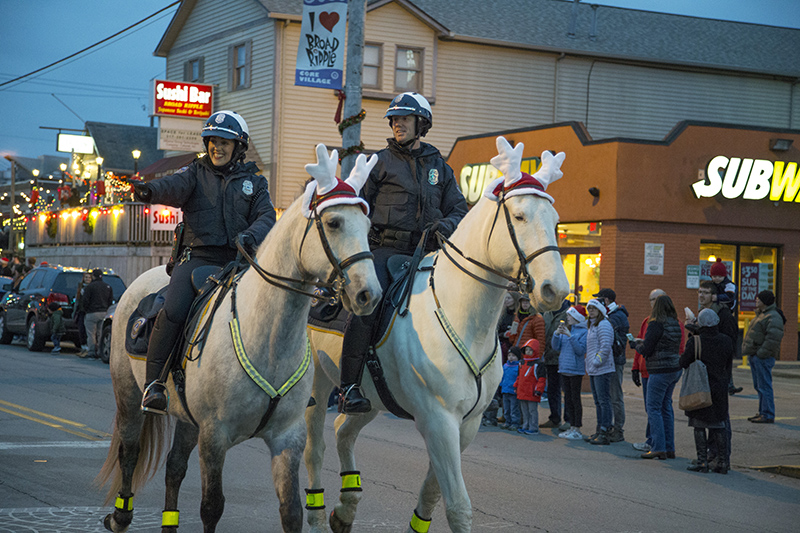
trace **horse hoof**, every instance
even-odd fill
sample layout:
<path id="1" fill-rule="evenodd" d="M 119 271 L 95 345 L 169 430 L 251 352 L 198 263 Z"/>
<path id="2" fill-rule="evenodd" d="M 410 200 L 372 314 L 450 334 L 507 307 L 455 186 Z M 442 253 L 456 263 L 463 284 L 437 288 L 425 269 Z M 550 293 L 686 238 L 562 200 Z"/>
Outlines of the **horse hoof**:
<path id="1" fill-rule="evenodd" d="M 112 516 L 112 514 L 108 513 L 110 514 L 107 514 L 103 521 L 103 524 L 106 530 L 114 532 L 111 526 Z"/>
<path id="2" fill-rule="evenodd" d="M 329 523 L 333 533 L 351 533 L 352 529 L 352 523 L 346 524 L 336 515 L 335 510 L 332 511 L 330 516 Z"/>
<path id="3" fill-rule="evenodd" d="M 114 513 L 108 514 L 103 520 L 103 524 L 106 530 L 111 531 L 115 533 L 123 533 L 127 532 L 129 527 L 132 520 L 132 512 L 121 513 L 129 516 L 124 516 L 122 517 L 127 518 L 127 522 L 122 522 L 119 520 L 114 518 Z M 120 512 L 118 509 L 114 512 Z"/>

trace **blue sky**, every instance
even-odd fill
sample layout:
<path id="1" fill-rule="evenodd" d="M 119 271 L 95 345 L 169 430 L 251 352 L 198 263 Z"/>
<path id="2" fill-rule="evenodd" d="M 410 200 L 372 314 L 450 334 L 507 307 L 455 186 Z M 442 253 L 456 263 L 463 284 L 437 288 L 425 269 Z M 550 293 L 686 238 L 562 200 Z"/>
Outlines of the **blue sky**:
<path id="1" fill-rule="evenodd" d="M 1 156 L 9 153 L 30 158 L 46 154 L 60 155 L 56 150 L 56 132 L 39 127 L 83 128 L 83 121 L 97 121 L 136 125 L 149 125 L 148 105 L 151 79 L 165 76 L 165 59 L 153 56 L 153 52 L 178 6 L 171 8 L 138 28 L 70 61 L 20 82 L 0 88 L 0 108 L 3 112 L 4 125 L 0 130 L 0 170 L 8 169 L 8 162 Z M 107 37 L 171 4 L 170 0 L 0 0 L 0 10 L 5 21 L 0 37 L 0 50 L 4 51 L 0 64 L 0 83 L 47 65 Z M 584 2 L 718 19 L 800 28 L 800 0 L 584 0 Z"/>

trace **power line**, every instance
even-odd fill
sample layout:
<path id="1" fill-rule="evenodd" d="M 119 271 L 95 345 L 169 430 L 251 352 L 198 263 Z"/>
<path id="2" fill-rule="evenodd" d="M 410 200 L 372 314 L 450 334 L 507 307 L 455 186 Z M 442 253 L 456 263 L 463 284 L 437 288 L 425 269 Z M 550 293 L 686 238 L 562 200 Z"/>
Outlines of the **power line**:
<path id="1" fill-rule="evenodd" d="M 141 20 L 108 37 L 89 46 L 81 50 L 45 66 L 6 82 L 0 83 L 0 87 L 2 87 L 25 78 L 54 66 L 83 53 L 95 47 L 120 35 L 168 9 L 180 3 L 181 0 L 178 0 L 169 5 Z"/>

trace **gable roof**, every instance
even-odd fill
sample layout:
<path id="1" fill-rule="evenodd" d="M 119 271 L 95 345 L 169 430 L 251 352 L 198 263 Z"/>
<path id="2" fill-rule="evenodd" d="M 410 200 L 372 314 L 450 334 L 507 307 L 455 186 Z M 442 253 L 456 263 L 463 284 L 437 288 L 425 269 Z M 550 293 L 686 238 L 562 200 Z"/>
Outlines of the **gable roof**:
<path id="1" fill-rule="evenodd" d="M 453 0 L 368 0 L 368 12 L 392 2 L 401 5 L 437 31 L 442 39 L 453 40 L 610 59 L 764 74 L 793 78 L 800 78 L 800 62 L 793 51 L 800 50 L 800 30 L 796 29 L 668 14 L 575 2 L 568 0 L 458 0 L 456 10 Z M 166 57 L 170 49 L 197 0 L 183 0 L 153 55 Z M 252 0 L 258 2 L 275 18 L 299 21 L 302 15 L 302 0 Z"/>
<path id="2" fill-rule="evenodd" d="M 108 171 L 126 174 L 131 174 L 134 169 L 134 162 L 131 151 L 137 149 L 142 152 L 138 162 L 138 169 L 143 169 L 163 157 L 164 151 L 157 149 L 158 137 L 158 129 L 153 127 L 124 125 L 98 122 L 85 122 L 86 127 L 93 138 L 98 155 L 104 157 L 103 168 Z"/>

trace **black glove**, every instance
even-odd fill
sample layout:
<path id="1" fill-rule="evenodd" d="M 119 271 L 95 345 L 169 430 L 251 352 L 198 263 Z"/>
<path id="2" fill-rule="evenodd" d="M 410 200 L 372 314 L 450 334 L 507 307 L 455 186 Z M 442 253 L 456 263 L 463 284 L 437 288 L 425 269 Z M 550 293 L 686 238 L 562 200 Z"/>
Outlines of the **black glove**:
<path id="1" fill-rule="evenodd" d="M 152 195 L 152 190 L 148 184 L 142 181 L 136 180 L 130 180 L 129 183 L 134 189 L 134 197 L 138 200 L 144 202 L 150 202 Z"/>
<path id="2" fill-rule="evenodd" d="M 429 228 L 427 240 L 425 244 L 425 251 L 430 252 L 434 251 L 438 249 L 438 241 L 436 237 L 436 232 L 444 230 L 444 226 L 441 221 L 437 221 L 432 223 Z"/>
<path id="3" fill-rule="evenodd" d="M 252 234 L 247 232 L 243 232 L 238 235 L 237 240 L 248 254 L 252 256 L 254 254 L 256 247 L 256 241 Z"/>
<path id="4" fill-rule="evenodd" d="M 640 371 L 636 369 L 632 369 L 632 378 L 633 382 L 637 387 L 641 387 Z"/>

